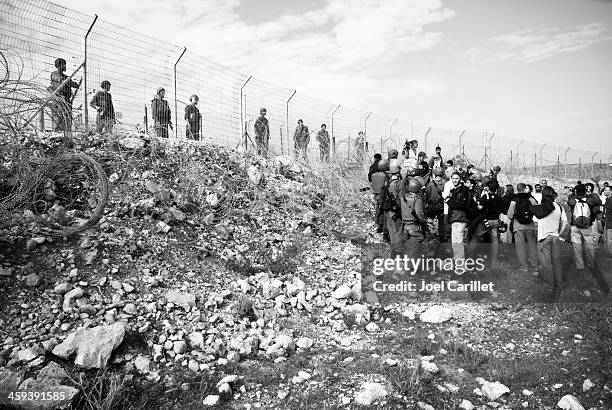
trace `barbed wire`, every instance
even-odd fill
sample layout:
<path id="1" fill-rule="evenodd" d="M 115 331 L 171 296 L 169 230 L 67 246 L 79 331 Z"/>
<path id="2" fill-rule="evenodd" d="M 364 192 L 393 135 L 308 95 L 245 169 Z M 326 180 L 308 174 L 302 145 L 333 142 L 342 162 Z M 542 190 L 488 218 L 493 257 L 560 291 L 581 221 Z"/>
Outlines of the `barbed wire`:
<path id="1" fill-rule="evenodd" d="M 185 109 L 192 94 L 199 95 L 203 140 L 235 147 L 242 143 L 244 131 L 253 136 L 253 123 L 259 114 L 259 109 L 265 106 L 270 124 L 270 148 L 273 153 L 292 154 L 294 130 L 298 119 L 302 118 L 312 133 L 307 155 L 317 157 L 316 133 L 323 122 L 336 144 L 332 151 L 342 156 L 363 155 L 351 147 L 360 131 L 364 131 L 369 153 L 383 152 L 392 147 L 401 150 L 407 139 L 418 139 L 420 149 L 432 155 L 435 147 L 440 144 L 444 158 L 460 158 L 481 168 L 499 165 L 515 173 L 538 175 L 546 173 L 571 177 L 605 175 L 612 175 L 612 154 L 517 139 L 496 134 L 491 131 L 439 129 L 431 125 L 395 118 L 326 101 L 325 96 L 314 97 L 241 73 L 184 48 L 65 7 L 43 0 L 3 0 L 0 5 L 0 48 L 16 51 L 23 59 L 24 75 L 41 86 L 47 87 L 57 57 L 66 58 L 69 73 L 86 60 L 86 71 L 83 75 L 83 85 L 75 92 L 73 114 L 83 119 L 76 124 L 92 126 L 95 121 L 95 110 L 88 108 L 89 102 L 104 80 L 109 80 L 118 121 L 125 126 L 152 129 L 151 102 L 159 86 L 165 88 L 175 130 L 170 137 L 186 138 Z M 48 114 L 44 114 L 40 128 L 49 129 L 53 124 Z"/>

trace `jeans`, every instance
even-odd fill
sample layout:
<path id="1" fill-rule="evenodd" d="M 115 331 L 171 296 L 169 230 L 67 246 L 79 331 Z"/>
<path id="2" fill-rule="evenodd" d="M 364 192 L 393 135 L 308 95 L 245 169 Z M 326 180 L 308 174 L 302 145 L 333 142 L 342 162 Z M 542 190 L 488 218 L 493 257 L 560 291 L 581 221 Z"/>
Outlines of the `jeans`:
<path id="1" fill-rule="evenodd" d="M 503 243 L 512 243 L 512 236 L 513 234 L 510 228 L 511 220 L 504 214 L 500 214 L 500 218 L 499 219 L 507 224 L 508 228 L 505 232 L 500 234 L 500 242 Z"/>
<path id="2" fill-rule="evenodd" d="M 385 224 L 385 217 L 384 213 L 380 212 L 381 200 L 381 195 L 374 192 L 373 196 L 375 212 L 375 222 L 378 228 L 383 228 Z"/>
<path id="3" fill-rule="evenodd" d="M 498 231 L 499 225 L 499 220 L 488 220 L 489 228 L 486 227 L 484 221 L 479 223 L 476 228 L 471 239 L 470 244 L 472 248 L 475 247 L 479 240 L 489 231 L 491 239 L 490 262 L 491 265 L 496 265 L 497 263 L 499 252 L 499 235 Z"/>
<path id="4" fill-rule="evenodd" d="M 448 236 L 446 230 L 446 225 L 445 220 L 446 220 L 445 216 L 443 212 L 439 212 L 436 216 L 438 228 L 438 234 L 440 242 L 443 242 L 446 238 Z"/>
<path id="5" fill-rule="evenodd" d="M 583 228 L 572 226 L 571 229 L 571 238 L 576 262 L 576 266 L 578 270 L 584 269 L 585 265 L 589 270 L 595 280 L 603 292 L 607 294 L 609 291 L 609 287 L 603 276 L 595 258 L 595 254 L 593 244 L 593 237 L 591 227 Z"/>
<path id="6" fill-rule="evenodd" d="M 538 242 L 538 255 L 541 267 L 540 271 L 540 275 L 546 286 L 550 288 L 554 293 L 559 292 L 563 279 L 563 275 L 560 257 L 559 237 L 550 235 Z"/>
<path id="7" fill-rule="evenodd" d="M 396 212 L 392 211 L 385 211 L 385 215 L 390 238 L 391 253 L 391 257 L 393 258 L 398 255 L 402 255 L 404 251 L 403 225 L 402 222 L 401 215 L 396 216 Z"/>
<path id="8" fill-rule="evenodd" d="M 329 162 L 330 152 L 330 147 L 328 146 L 321 145 L 319 146 L 320 152 L 320 161 L 323 162 Z"/>
<path id="9" fill-rule="evenodd" d="M 453 222 L 451 225 L 451 240 L 453 252 L 453 256 L 455 260 L 461 259 L 465 259 L 465 250 L 463 241 L 464 241 L 465 232 L 467 224 L 466 222 Z"/>
<path id="10" fill-rule="evenodd" d="M 515 232 L 515 243 L 516 251 L 519 262 L 521 268 L 526 269 L 528 268 L 527 257 L 527 252 L 529 255 L 529 261 L 534 270 L 538 270 L 538 259 L 537 236 L 536 230 L 526 229 L 524 230 L 519 230 Z"/>
<path id="11" fill-rule="evenodd" d="M 586 261 L 586 265 L 590 267 L 595 263 L 595 255 L 594 251 L 593 238 L 591 227 L 579 228 L 575 226 L 571 226 L 571 240 L 573 247 L 576 265 L 577 270 L 581 270 L 585 268 L 585 259 Z"/>
<path id="12" fill-rule="evenodd" d="M 102 118 L 101 114 L 99 113 L 97 114 L 96 123 L 96 130 L 98 133 L 107 132 L 112 132 L 114 126 L 115 120 L 114 118 Z"/>
<path id="13" fill-rule="evenodd" d="M 404 223 L 404 236 L 407 247 L 407 255 L 412 258 L 419 258 L 423 256 L 423 247 L 422 245 L 425 239 L 425 236 L 421 229 L 421 227 L 412 223 Z"/>

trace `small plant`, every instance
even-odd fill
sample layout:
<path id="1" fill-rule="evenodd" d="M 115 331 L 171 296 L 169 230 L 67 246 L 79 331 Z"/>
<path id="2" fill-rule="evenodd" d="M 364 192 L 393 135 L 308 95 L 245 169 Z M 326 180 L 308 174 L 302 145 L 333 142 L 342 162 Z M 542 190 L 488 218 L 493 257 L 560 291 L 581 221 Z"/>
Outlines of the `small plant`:
<path id="1" fill-rule="evenodd" d="M 252 321 L 256 319 L 256 316 L 253 307 L 252 298 L 242 295 L 238 300 L 236 306 L 236 314 L 240 319 L 245 317 Z"/>

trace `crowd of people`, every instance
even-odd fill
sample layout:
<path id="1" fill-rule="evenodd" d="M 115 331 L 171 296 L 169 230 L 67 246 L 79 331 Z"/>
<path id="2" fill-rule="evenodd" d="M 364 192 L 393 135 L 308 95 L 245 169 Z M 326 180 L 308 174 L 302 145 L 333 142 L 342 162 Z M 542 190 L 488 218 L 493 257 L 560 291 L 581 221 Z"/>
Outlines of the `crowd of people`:
<path id="1" fill-rule="evenodd" d="M 402 254 L 414 258 L 421 257 L 432 249 L 424 249 L 430 242 L 425 239 L 433 237 L 435 243 L 450 243 L 454 262 L 465 261 L 466 253 L 471 255 L 481 242 L 488 250 L 488 270 L 499 269 L 499 255 L 500 243 L 513 244 L 521 271 L 546 285 L 548 299 L 558 299 L 566 276 L 562 269 L 560 245 L 565 231 L 569 229 L 577 273 L 589 270 L 602 290 L 607 296 L 609 288 L 595 256 L 595 248 L 600 244 L 604 245 L 608 256 L 612 256 L 612 188 L 605 182 L 601 188 L 598 184 L 579 182 L 568 191 L 567 210 L 557 202 L 557 192 L 543 179 L 533 187 L 525 183 L 501 187 L 497 178 L 502 168 L 495 166 L 486 173 L 469 164 L 465 169 L 454 164 L 452 160 L 444 161 L 439 145 L 428 162 L 426 153 L 418 150 L 418 141 L 407 141 L 400 155 L 397 149 L 389 149 L 385 158 L 376 153 L 368 174 L 374 198 L 377 230 L 390 245 L 392 259 Z M 429 232 L 429 223 L 437 227 L 436 232 Z"/>

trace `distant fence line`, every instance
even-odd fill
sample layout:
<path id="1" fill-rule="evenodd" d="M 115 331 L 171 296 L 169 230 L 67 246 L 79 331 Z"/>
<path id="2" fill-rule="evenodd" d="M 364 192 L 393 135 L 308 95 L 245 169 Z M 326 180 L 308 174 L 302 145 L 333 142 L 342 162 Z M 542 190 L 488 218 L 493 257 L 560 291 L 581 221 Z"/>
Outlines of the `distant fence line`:
<path id="1" fill-rule="evenodd" d="M 47 85 L 57 57 L 67 59 L 67 72 L 71 72 L 84 62 L 83 83 L 74 99 L 74 107 L 81 124 L 87 125 L 95 121 L 95 111 L 87 106 L 103 80 L 110 81 L 117 118 L 124 127 L 144 128 L 152 125 L 150 105 L 158 87 L 165 87 L 175 127 L 174 137 L 185 138 L 184 108 L 192 94 L 200 95 L 200 110 L 203 115 L 203 132 L 205 140 L 231 146 L 241 143 L 245 129 L 252 136 L 252 125 L 261 107 L 267 108 L 271 134 L 270 146 L 276 153 L 291 153 L 293 149 L 293 133 L 297 121 L 300 117 L 312 132 L 308 155 L 316 158 L 318 149 L 314 136 L 323 122 L 335 142 L 334 154 L 351 156 L 358 131 L 364 131 L 369 153 L 385 151 L 390 147 L 401 149 L 406 139 L 418 139 L 421 148 L 431 156 L 436 145 L 442 146 L 443 157 L 459 157 L 484 169 L 498 164 L 510 174 L 551 175 L 584 178 L 612 175 L 612 155 L 570 147 L 546 144 L 506 137 L 487 131 L 437 129 L 429 125 L 389 117 L 321 100 L 238 72 L 199 55 L 188 49 L 141 34 L 92 16 L 44 0 L 0 0 L 0 48 L 19 54 L 25 63 L 24 76 Z"/>

